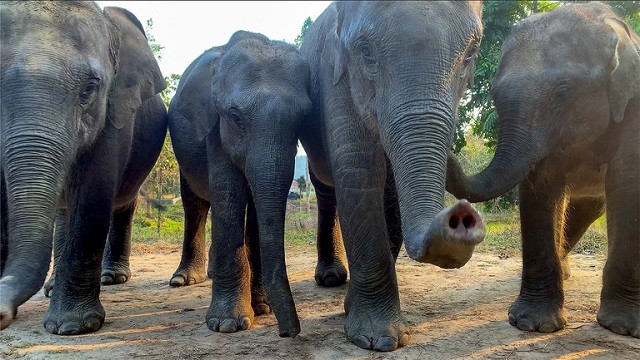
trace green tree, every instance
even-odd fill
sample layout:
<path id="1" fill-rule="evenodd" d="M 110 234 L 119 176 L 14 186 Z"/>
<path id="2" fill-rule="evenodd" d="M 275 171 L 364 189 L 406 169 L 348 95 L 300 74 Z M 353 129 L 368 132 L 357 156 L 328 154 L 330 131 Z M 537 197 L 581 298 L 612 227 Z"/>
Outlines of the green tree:
<path id="1" fill-rule="evenodd" d="M 306 33 L 313 22 L 313 20 L 309 17 L 307 17 L 304 22 L 301 29 L 301 33 L 295 38 L 294 42 L 297 48 L 299 49 L 306 34 Z"/>

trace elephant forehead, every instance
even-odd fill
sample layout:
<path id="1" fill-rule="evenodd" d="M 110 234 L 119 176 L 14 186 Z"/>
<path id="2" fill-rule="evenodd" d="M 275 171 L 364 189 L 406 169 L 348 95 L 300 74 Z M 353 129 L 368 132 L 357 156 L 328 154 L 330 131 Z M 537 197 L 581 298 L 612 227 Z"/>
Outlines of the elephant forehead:
<path id="1" fill-rule="evenodd" d="M 9 20 L 11 31 L 5 31 L 3 26 L 2 40 L 17 47 L 24 46 L 34 46 L 42 48 L 46 47 L 56 51 L 90 52 L 92 48 L 108 45 L 108 37 L 109 31 L 99 8 L 93 2 L 36 2 L 26 1 L 24 2 L 11 2 L 3 5 L 3 22 Z"/>

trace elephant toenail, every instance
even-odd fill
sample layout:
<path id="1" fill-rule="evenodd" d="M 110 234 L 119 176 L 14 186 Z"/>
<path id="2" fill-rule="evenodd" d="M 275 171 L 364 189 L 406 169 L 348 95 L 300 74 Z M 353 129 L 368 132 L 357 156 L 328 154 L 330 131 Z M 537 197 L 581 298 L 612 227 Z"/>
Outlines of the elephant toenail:
<path id="1" fill-rule="evenodd" d="M 219 327 L 220 323 L 218 318 L 212 318 L 207 321 L 207 325 L 210 330 L 215 331 L 219 331 Z"/>
<path id="2" fill-rule="evenodd" d="M 531 332 L 536 330 L 535 327 L 531 321 L 532 320 L 526 319 L 520 319 L 517 324 L 517 327 L 521 330 L 525 331 L 529 331 Z"/>
<path id="3" fill-rule="evenodd" d="M 176 287 L 183 286 L 184 286 L 185 282 L 185 277 L 181 275 L 174 275 L 170 281 L 170 286 Z"/>
<path id="4" fill-rule="evenodd" d="M 81 325 L 76 322 L 67 322 L 69 323 L 64 323 L 59 329 L 58 334 L 61 335 L 73 335 L 78 334 L 80 333 Z"/>
<path id="5" fill-rule="evenodd" d="M 359 347 L 365 349 L 371 349 L 372 347 L 371 340 L 365 336 L 363 335 L 359 335 L 361 336 L 358 336 L 353 339 L 353 343 L 357 345 Z"/>
<path id="6" fill-rule="evenodd" d="M 220 323 L 219 330 L 222 333 L 232 333 L 237 331 L 237 324 L 235 320 L 231 319 L 225 319 Z"/>
<path id="7" fill-rule="evenodd" d="M 97 331 L 101 326 L 101 322 L 97 319 L 93 318 L 95 319 L 90 319 L 85 321 L 85 326 L 88 330 L 93 331 Z"/>
<path id="8" fill-rule="evenodd" d="M 243 317 L 241 320 L 240 329 L 243 330 L 247 330 L 251 326 L 251 322 L 249 318 L 247 317 Z"/>
<path id="9" fill-rule="evenodd" d="M 57 326 L 52 322 L 49 322 L 45 324 L 45 327 L 46 331 L 52 334 L 57 334 L 58 332 Z"/>
<path id="10" fill-rule="evenodd" d="M 127 277 L 123 275 L 122 275 L 118 277 L 115 282 L 118 284 L 119 284 L 123 283 L 127 281 Z"/>
<path id="11" fill-rule="evenodd" d="M 544 324 L 539 327 L 539 331 L 543 333 L 550 333 L 555 331 L 557 329 L 551 324 Z"/>
<path id="12" fill-rule="evenodd" d="M 113 278 L 109 276 L 102 276 L 101 279 L 101 283 L 107 285 L 108 285 L 113 283 Z"/>
<path id="13" fill-rule="evenodd" d="M 508 318 L 510 325 L 515 326 L 517 325 L 517 322 L 515 316 L 513 314 L 509 314 L 508 317 Z"/>
<path id="14" fill-rule="evenodd" d="M 383 337 L 382 337 L 377 340 L 375 345 L 373 348 L 374 350 L 386 352 L 395 350 L 397 347 L 397 343 L 395 339 L 391 337 L 387 336 Z"/>

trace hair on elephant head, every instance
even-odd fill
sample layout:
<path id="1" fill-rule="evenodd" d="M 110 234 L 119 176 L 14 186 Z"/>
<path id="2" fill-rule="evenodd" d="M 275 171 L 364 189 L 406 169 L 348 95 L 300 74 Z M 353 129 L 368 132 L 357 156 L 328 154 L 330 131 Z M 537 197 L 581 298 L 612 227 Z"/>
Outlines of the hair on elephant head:
<path id="1" fill-rule="evenodd" d="M 107 126 L 132 135 L 135 113 L 142 102 L 163 90 L 165 83 L 139 21 L 126 9 L 107 7 L 102 11 L 94 2 L 4 2 L 0 8 L 2 49 L 1 58 L 1 137 L 0 150 L 8 208 L 8 252 L 0 284 L 1 300 L 0 304 L 1 328 L 6 327 L 12 320 L 18 305 L 24 302 L 41 287 L 45 277 L 51 252 L 53 220 L 63 188 L 70 180 L 70 170 L 74 161 L 102 141 Z"/>

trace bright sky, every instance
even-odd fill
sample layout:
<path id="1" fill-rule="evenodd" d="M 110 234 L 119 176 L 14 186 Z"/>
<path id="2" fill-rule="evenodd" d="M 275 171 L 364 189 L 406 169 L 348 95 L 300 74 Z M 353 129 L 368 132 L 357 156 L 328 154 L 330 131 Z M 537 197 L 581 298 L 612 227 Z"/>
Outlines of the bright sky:
<path id="1" fill-rule="evenodd" d="M 173 73 L 182 74 L 188 65 L 205 50 L 213 46 L 224 45 L 236 30 L 246 30 L 261 33 L 273 40 L 282 40 L 292 43 L 299 34 L 304 21 L 308 16 L 314 21 L 330 3 L 330 1 L 262 1 L 258 2 L 242 1 L 217 1 L 213 2 L 199 1 L 97 1 L 100 7 L 117 6 L 125 8 L 133 13 L 146 26 L 146 19 L 153 18 L 152 33 L 157 43 L 164 46 L 160 67 L 165 77 Z"/>

